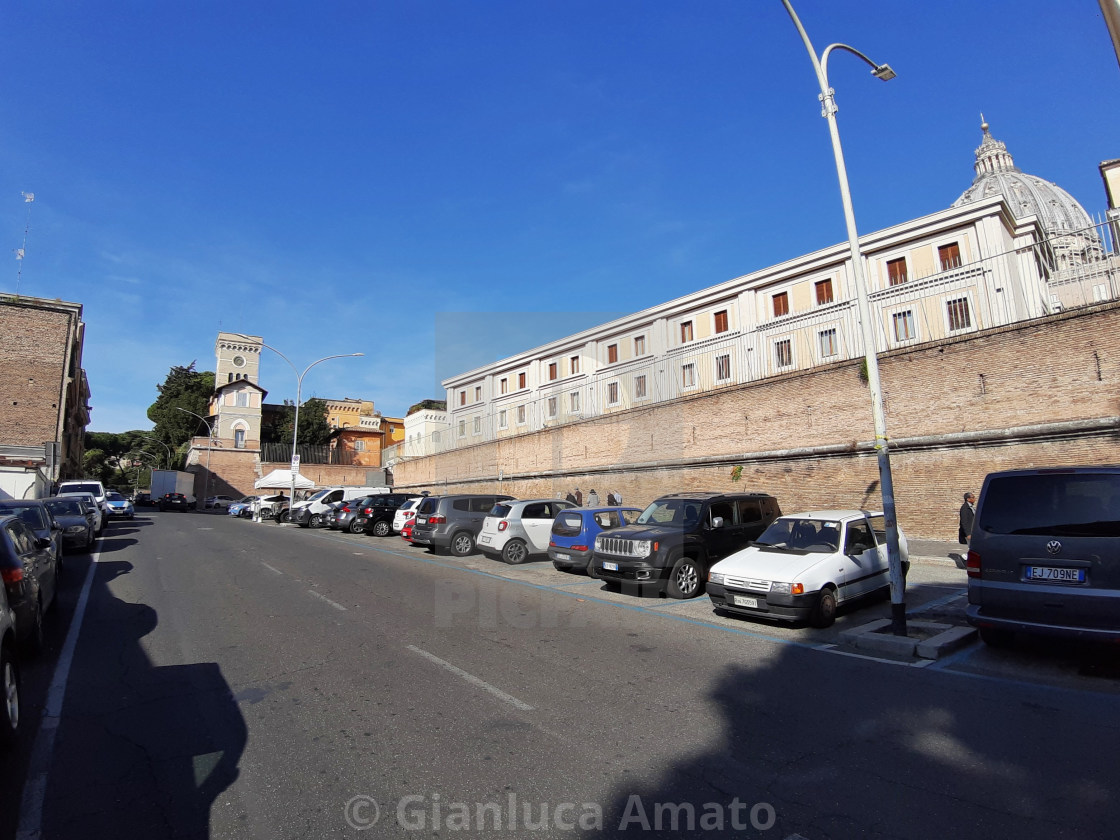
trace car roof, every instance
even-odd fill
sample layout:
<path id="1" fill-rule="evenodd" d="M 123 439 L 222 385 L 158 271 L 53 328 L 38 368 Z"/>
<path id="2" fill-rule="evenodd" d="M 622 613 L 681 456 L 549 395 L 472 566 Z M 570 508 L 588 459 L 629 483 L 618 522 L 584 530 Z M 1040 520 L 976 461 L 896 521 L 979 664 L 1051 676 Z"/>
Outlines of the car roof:
<path id="1" fill-rule="evenodd" d="M 871 517 L 882 516 L 882 511 L 848 510 L 816 510 L 796 513 L 783 514 L 780 519 L 808 519 L 831 520 L 847 520 L 863 518 L 865 516 Z"/>
<path id="2" fill-rule="evenodd" d="M 659 496 L 657 500 L 668 499 L 678 499 L 709 500 L 721 498 L 748 498 L 752 497 L 761 498 L 769 498 L 772 494 L 760 492 L 726 493 L 703 491 L 705 492 L 686 492 L 666 494 Z"/>

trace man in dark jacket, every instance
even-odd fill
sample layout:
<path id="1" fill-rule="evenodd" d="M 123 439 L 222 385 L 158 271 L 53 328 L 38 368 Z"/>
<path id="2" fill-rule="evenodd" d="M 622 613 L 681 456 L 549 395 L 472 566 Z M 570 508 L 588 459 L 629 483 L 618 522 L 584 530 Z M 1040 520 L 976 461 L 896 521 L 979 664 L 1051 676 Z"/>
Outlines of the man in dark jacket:
<path id="1" fill-rule="evenodd" d="M 959 530 L 958 539 L 960 544 L 964 545 L 969 543 L 975 520 L 975 495 L 967 491 L 964 495 L 964 504 L 960 507 L 959 522 Z"/>

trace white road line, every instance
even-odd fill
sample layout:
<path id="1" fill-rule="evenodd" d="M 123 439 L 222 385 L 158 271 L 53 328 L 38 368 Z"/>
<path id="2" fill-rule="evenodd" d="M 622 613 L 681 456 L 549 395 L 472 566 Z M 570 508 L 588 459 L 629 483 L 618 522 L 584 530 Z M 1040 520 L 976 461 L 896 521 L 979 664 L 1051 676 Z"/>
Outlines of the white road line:
<path id="1" fill-rule="evenodd" d="M 474 685 L 483 689 L 500 699 L 524 711 L 533 711 L 533 707 L 502 691 L 494 686 L 425 651 L 413 645 L 408 645 L 406 648 L 424 657 Z"/>
<path id="2" fill-rule="evenodd" d="M 313 590 L 307 590 L 311 595 L 324 601 L 334 608 L 341 611 L 347 611 L 346 607 L 332 600 Z"/>
<path id="3" fill-rule="evenodd" d="M 267 563 L 262 561 L 262 565 L 266 568 L 278 575 L 283 575 L 283 572 L 273 567 Z"/>
<path id="4" fill-rule="evenodd" d="M 54 745 L 63 705 L 68 678 L 100 554 L 99 549 L 93 553 L 61 653 L 48 691 L 38 733 L 32 748 L 27 777 L 21 801 L 17 840 L 35 840 L 40 837 L 46 788 L 53 759 Z"/>

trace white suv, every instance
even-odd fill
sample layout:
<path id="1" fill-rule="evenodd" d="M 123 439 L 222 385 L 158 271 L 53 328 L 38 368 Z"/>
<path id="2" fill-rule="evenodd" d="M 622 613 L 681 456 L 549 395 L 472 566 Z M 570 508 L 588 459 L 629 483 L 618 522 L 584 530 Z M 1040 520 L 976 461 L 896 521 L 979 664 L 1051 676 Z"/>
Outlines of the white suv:
<path id="1" fill-rule="evenodd" d="M 572 503 L 556 499 L 506 501 L 497 503 L 485 519 L 477 543 L 477 548 L 485 554 L 500 556 L 503 561 L 512 565 L 524 563 L 532 555 L 542 555 L 547 553 L 554 519 L 563 510 L 576 506 Z"/>

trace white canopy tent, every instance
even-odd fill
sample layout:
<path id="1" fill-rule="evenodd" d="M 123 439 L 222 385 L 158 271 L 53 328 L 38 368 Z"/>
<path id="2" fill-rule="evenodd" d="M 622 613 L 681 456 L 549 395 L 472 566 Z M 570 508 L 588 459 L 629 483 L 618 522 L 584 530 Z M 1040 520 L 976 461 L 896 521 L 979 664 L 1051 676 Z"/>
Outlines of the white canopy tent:
<path id="1" fill-rule="evenodd" d="M 254 489 L 290 489 L 292 485 L 292 475 L 290 470 L 277 469 L 255 482 Z M 298 473 L 295 477 L 295 489 L 311 489 L 316 486 L 314 482 Z"/>

